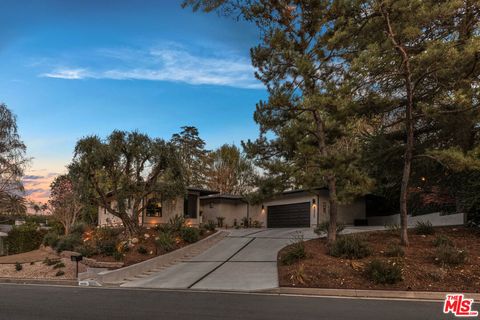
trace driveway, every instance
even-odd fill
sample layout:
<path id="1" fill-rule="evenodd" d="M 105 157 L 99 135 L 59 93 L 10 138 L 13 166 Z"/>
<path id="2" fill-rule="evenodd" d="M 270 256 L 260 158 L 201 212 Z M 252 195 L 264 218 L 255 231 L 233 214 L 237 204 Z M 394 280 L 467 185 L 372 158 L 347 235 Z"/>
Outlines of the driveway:
<path id="1" fill-rule="evenodd" d="M 278 287 L 277 260 L 277 254 L 280 249 L 289 244 L 297 238 L 312 239 L 317 237 L 311 229 L 247 229 L 231 230 L 230 235 L 214 246 L 193 258 L 182 262 L 145 278 L 131 281 L 124 283 L 121 287 L 132 287 L 155 288 L 219 290 L 250 291 L 269 289 Z"/>

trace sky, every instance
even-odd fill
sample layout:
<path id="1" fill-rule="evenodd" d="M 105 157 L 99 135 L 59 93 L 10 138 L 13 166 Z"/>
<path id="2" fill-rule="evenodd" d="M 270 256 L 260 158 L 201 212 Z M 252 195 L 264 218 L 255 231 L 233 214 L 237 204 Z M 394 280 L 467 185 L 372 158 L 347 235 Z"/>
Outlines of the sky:
<path id="1" fill-rule="evenodd" d="M 194 13 L 189 9 L 182 9 L 178 0 L 88 0 L 76 1 L 54 0 L 1 0 L 0 5 L 0 102 L 5 103 L 16 114 L 19 132 L 27 147 L 27 155 L 32 159 L 24 180 L 30 200 L 45 202 L 48 198 L 49 185 L 55 176 L 65 172 L 65 167 L 71 160 L 77 139 L 90 135 L 105 137 L 113 130 L 137 130 L 155 137 L 168 139 L 186 125 L 196 126 L 210 150 L 228 142 L 238 144 L 243 140 L 256 138 L 259 129 L 253 120 L 255 104 L 266 97 L 266 91 L 260 82 L 255 79 L 248 50 L 258 42 L 258 32 L 252 24 L 213 14 Z"/>

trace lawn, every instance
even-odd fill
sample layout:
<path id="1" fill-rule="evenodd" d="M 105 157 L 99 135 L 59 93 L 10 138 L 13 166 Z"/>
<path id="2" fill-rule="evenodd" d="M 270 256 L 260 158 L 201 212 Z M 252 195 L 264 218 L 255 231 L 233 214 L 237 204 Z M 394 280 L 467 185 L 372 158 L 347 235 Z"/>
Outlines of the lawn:
<path id="1" fill-rule="evenodd" d="M 418 234 L 412 229 L 410 233 L 410 246 L 401 250 L 399 245 L 400 241 L 398 233 L 394 231 L 377 231 L 358 235 L 366 245 L 370 254 L 366 257 L 359 259 L 351 259 L 331 256 L 325 239 L 317 239 L 304 242 L 306 257 L 289 265 L 282 264 L 282 258 L 292 249 L 292 245 L 282 249 L 279 253 L 279 281 L 281 286 L 329 288 L 405 290 L 432 291 L 480 292 L 480 232 L 463 227 L 443 227 L 433 228 L 434 234 Z M 399 271 L 401 280 L 391 284 L 376 283 L 369 272 L 369 264 L 374 260 L 382 262 L 389 266 L 394 266 Z M 457 261 L 442 260 L 440 254 L 444 254 L 454 252 L 456 258 L 460 256 L 460 261 L 464 257 L 464 261 L 454 266 Z"/>

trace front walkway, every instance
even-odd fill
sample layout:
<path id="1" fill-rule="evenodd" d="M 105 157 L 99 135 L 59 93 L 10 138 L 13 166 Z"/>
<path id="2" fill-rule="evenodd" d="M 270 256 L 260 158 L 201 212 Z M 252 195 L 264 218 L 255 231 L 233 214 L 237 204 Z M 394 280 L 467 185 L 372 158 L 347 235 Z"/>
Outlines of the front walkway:
<path id="1" fill-rule="evenodd" d="M 253 291 L 270 289 L 278 287 L 277 258 L 278 251 L 299 238 L 307 240 L 319 237 L 310 228 L 300 229 L 287 228 L 285 229 L 246 229 L 230 230 L 230 234 L 216 245 L 191 259 L 185 260 L 161 271 L 144 278 L 126 282 L 121 287 L 161 288 L 178 289 L 224 290 L 231 291 Z M 349 227 L 343 233 L 355 233 L 383 229 L 383 227 L 363 227 L 359 228 Z"/>

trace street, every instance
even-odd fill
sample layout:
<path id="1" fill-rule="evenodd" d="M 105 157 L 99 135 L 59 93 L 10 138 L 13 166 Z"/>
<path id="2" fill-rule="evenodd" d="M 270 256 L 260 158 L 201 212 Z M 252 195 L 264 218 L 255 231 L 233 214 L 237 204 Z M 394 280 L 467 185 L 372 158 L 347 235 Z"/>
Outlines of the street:
<path id="1" fill-rule="evenodd" d="M 442 314 L 442 302 L 398 301 L 290 296 L 188 291 L 166 291 L 142 289 L 96 288 L 29 285 L 0 284 L 0 319 L 16 320 L 31 319 L 164 319 L 227 319 L 231 320 L 266 319 L 278 320 L 307 319 L 353 319 L 357 320 L 378 319 L 420 319 L 424 320 L 453 319 Z"/>

